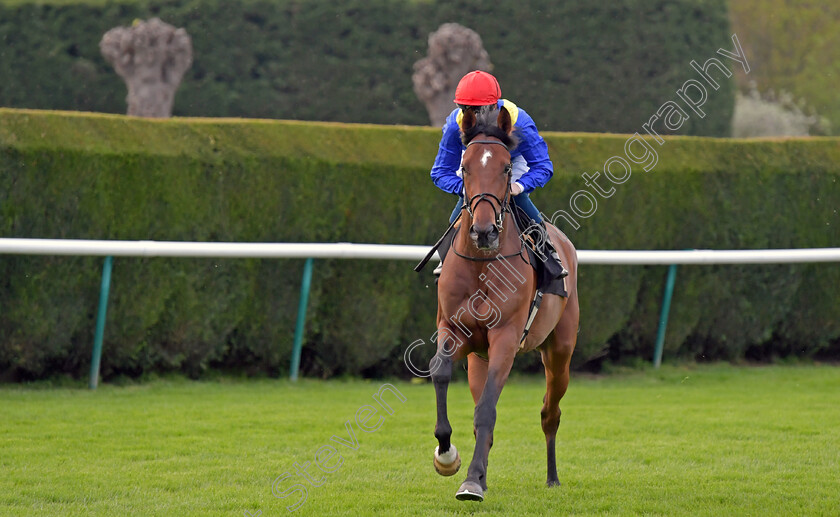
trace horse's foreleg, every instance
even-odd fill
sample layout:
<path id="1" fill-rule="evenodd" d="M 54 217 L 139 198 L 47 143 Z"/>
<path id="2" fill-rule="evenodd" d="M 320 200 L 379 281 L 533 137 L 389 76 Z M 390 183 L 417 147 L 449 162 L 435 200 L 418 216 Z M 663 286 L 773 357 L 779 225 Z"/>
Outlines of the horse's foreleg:
<path id="1" fill-rule="evenodd" d="M 450 442 L 452 430 L 447 413 L 447 396 L 448 386 L 451 379 L 453 359 L 439 348 L 438 352 L 432 360 L 431 365 L 433 371 L 431 375 L 435 389 L 437 410 L 437 417 L 434 434 L 438 441 L 438 446 L 435 451 L 434 458 L 434 468 L 440 474 L 446 476 L 454 475 L 459 470 L 461 462 L 457 450 Z"/>
<path id="2" fill-rule="evenodd" d="M 447 399 L 448 385 L 451 379 L 452 366 L 452 362 L 451 358 L 439 354 L 434 357 L 438 358 L 437 368 L 431 376 L 433 381 L 436 397 L 437 419 L 435 429 L 435 436 L 438 440 L 439 444 L 439 452 L 444 453 L 448 451 L 450 447 L 450 439 L 452 431 L 448 418 L 447 411 Z"/>
<path id="3" fill-rule="evenodd" d="M 512 331 L 498 337 L 498 345 L 494 347 L 492 341 L 489 353 L 490 357 L 487 367 L 487 378 L 475 409 L 474 422 L 476 441 L 473 457 L 468 470 L 467 478 L 456 494 L 456 498 L 463 500 L 483 500 L 483 494 L 487 487 L 486 480 L 486 474 L 489 454 L 493 441 L 493 435 L 496 419 L 496 406 L 503 387 L 509 375 L 517 349 L 517 341 Z"/>
<path id="4" fill-rule="evenodd" d="M 560 484 L 557 472 L 555 451 L 556 447 L 556 437 L 561 414 L 559 403 L 566 391 L 569 383 L 569 368 L 571 356 L 575 346 L 577 333 L 577 308 L 576 303 L 567 307 L 575 312 L 567 312 L 547 341 L 540 349 L 545 370 L 547 390 L 541 412 L 541 424 L 546 438 L 547 454 L 547 486 L 552 487 Z"/>

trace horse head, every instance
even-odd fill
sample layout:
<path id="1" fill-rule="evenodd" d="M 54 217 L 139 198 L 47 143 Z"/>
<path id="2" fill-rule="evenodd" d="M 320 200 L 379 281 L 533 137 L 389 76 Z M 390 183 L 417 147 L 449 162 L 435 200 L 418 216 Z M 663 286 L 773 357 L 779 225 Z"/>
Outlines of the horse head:
<path id="1" fill-rule="evenodd" d="M 477 248 L 484 251 L 494 251 L 498 249 L 505 215 L 509 210 L 510 186 L 512 170 L 510 152 L 517 143 L 511 133 L 513 129 L 510 115 L 507 109 L 503 107 L 500 109 L 478 114 L 471 109 L 465 110 L 460 125 L 462 140 L 466 148 L 463 158 L 461 171 L 463 176 L 465 208 L 470 218 L 469 235 Z"/>

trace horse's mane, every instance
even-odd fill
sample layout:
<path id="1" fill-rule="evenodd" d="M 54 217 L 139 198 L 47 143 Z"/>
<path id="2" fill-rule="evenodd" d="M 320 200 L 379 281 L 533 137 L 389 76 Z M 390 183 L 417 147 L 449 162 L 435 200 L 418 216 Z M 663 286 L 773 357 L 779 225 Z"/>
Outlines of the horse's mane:
<path id="1" fill-rule="evenodd" d="M 491 137 L 498 138 L 509 150 L 513 150 L 518 143 L 518 139 L 512 134 L 508 134 L 496 124 L 499 113 L 498 107 L 494 109 L 484 112 L 476 112 L 476 124 L 471 128 L 462 133 L 462 141 L 465 146 L 479 134 Z"/>

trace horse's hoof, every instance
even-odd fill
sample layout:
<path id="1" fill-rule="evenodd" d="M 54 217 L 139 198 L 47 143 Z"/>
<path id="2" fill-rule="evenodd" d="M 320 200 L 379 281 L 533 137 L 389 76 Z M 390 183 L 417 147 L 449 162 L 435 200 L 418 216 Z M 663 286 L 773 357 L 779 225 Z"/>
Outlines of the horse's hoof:
<path id="1" fill-rule="evenodd" d="M 434 468 L 441 476 L 451 476 L 459 471 L 461 464 L 461 459 L 454 445 L 450 445 L 450 448 L 445 454 L 438 454 L 438 447 L 435 448 L 434 457 Z"/>
<path id="2" fill-rule="evenodd" d="M 484 498 L 484 491 L 479 484 L 471 481 L 465 481 L 456 493 L 456 499 L 463 501 L 475 501 L 482 502 Z"/>
<path id="3" fill-rule="evenodd" d="M 546 485 L 548 488 L 561 486 L 561 483 L 557 480 L 548 480 L 546 484 Z"/>

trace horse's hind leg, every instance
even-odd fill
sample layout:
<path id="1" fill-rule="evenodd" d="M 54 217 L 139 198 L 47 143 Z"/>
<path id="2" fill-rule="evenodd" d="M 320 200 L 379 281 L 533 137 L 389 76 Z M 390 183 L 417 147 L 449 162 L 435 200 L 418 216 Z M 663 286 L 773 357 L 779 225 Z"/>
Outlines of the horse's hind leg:
<path id="1" fill-rule="evenodd" d="M 478 356 L 472 352 L 468 357 L 468 376 L 469 386 L 475 405 L 477 405 L 487 380 L 489 361 Z M 474 437 L 476 434 L 476 429 L 474 425 Z"/>
<path id="2" fill-rule="evenodd" d="M 475 404 L 477 405 L 487 380 L 489 361 L 473 353 L 468 356 L 468 378 L 470 391 Z"/>
<path id="3" fill-rule="evenodd" d="M 546 440 L 547 450 L 547 486 L 552 487 L 560 484 L 557 472 L 555 448 L 556 436 L 559 425 L 561 412 L 559 404 L 567 389 L 569 381 L 569 367 L 572 354 L 576 343 L 579 315 L 579 310 L 575 292 L 567 304 L 560 321 L 555 329 L 540 349 L 545 370 L 547 387 L 546 393 L 541 411 L 541 421 Z"/>

